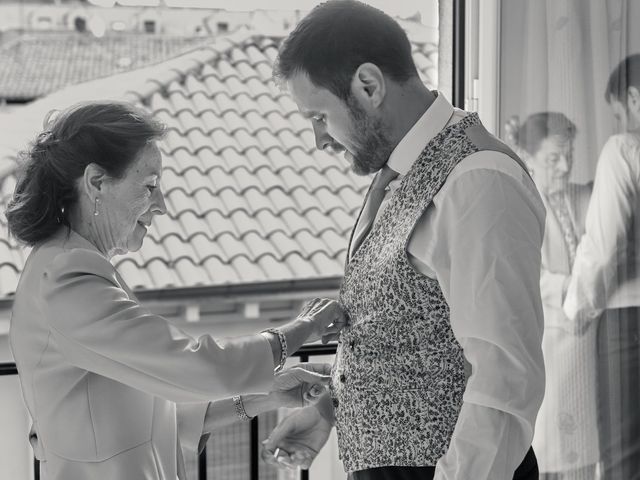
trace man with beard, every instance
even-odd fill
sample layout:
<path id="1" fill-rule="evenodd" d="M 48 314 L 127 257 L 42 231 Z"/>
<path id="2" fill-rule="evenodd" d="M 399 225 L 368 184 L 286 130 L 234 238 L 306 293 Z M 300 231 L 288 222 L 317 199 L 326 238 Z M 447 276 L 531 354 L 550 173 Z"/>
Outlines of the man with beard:
<path id="1" fill-rule="evenodd" d="M 429 91 L 421 81 L 411 56 L 411 46 L 402 28 L 385 13 L 353 0 L 331 0 L 319 6 L 306 16 L 282 44 L 274 75 L 288 89 L 303 115 L 311 119 L 318 148 L 342 152 L 356 174 L 375 174 L 351 237 L 340 300 L 351 321 L 339 338 L 331 392 L 317 407 L 298 410 L 280 423 L 265 443 L 263 458 L 270 462 L 307 467 L 326 441 L 334 424 L 337 428 L 340 456 L 351 479 L 438 479 L 477 480 L 538 479 L 536 458 L 530 447 L 535 419 L 544 391 L 544 371 L 541 347 L 543 320 L 539 286 L 545 211 L 537 190 L 518 156 L 484 129 L 477 116 L 454 108 L 441 93 Z"/>

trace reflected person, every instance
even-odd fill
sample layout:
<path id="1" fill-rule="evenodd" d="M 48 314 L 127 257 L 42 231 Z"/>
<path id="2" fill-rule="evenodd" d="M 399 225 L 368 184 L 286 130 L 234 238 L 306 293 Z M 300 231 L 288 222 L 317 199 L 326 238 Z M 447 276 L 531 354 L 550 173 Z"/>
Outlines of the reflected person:
<path id="1" fill-rule="evenodd" d="M 564 305 L 568 319 L 579 328 L 594 322 L 597 329 L 598 397 L 598 410 L 600 442 L 604 478 L 608 480 L 640 480 L 640 190 L 640 53 L 623 59 L 610 74 L 605 93 L 605 97 L 619 123 L 621 132 L 610 137 L 602 148 L 596 170 L 593 192 L 587 213 L 585 234 L 580 241 Z"/>
<path id="2" fill-rule="evenodd" d="M 110 479 L 185 480 L 183 450 L 195 450 L 207 433 L 218 426 L 285 404 L 299 406 L 324 381 L 323 368 L 297 369 L 274 376 L 274 365 L 282 366 L 287 354 L 296 350 L 305 340 L 334 332 L 344 321 L 335 301 L 314 300 L 296 320 L 278 329 L 249 336 L 218 340 L 209 335 L 193 338 L 141 305 L 111 262 L 112 257 L 139 249 L 155 216 L 167 213 L 161 188 L 162 158 L 157 142 L 163 136 L 163 127 L 143 111 L 125 103 L 97 102 L 76 105 L 59 114 L 43 131 L 23 157 L 25 163 L 6 213 L 11 234 L 31 247 L 13 302 L 10 332 L 11 347 L 17 365 L 23 396 L 33 423 L 30 438 L 44 480 L 99 480 Z"/>
<path id="3" fill-rule="evenodd" d="M 599 457 L 596 409 L 596 356 L 595 329 L 578 332 L 567 326 L 562 304 L 569 281 L 578 242 L 584 231 L 584 221 L 592 186 L 569 183 L 573 162 L 573 149 L 576 132 L 575 126 L 564 114 L 556 112 L 540 112 L 529 116 L 517 129 L 516 142 L 539 190 L 547 211 L 545 233 L 542 249 L 541 291 L 544 313 L 545 329 L 542 343 L 545 363 L 546 381 L 545 395 L 538 415 L 533 443 L 538 459 L 542 480 L 594 480 Z"/>

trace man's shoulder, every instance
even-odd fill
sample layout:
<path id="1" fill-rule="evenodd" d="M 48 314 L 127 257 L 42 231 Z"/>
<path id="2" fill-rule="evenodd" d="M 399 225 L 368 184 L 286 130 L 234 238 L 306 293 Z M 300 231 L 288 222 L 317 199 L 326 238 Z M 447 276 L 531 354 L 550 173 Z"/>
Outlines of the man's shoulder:
<path id="1" fill-rule="evenodd" d="M 624 132 L 612 135 L 608 138 L 603 147 L 602 152 L 602 156 L 616 156 L 616 154 L 624 156 L 632 156 L 640 150 L 640 132 Z"/>

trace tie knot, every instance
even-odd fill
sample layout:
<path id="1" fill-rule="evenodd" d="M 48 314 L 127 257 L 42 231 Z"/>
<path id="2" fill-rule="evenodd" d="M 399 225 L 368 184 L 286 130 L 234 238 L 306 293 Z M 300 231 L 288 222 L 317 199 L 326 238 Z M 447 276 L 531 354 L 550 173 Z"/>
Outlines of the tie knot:
<path id="1" fill-rule="evenodd" d="M 386 189 L 390 182 L 398 176 L 398 172 L 395 171 L 385 165 L 379 172 L 376 177 L 372 186 L 372 189 L 378 190 L 382 190 Z"/>

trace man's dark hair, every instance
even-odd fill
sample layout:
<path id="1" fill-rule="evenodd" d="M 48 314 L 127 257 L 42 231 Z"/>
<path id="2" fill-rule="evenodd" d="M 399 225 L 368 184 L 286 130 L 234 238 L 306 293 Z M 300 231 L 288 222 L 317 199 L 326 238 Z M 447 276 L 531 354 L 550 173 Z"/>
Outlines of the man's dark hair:
<path id="1" fill-rule="evenodd" d="M 618 64 L 609 77 L 605 93 L 605 99 L 609 104 L 614 100 L 621 102 L 626 108 L 627 96 L 629 87 L 637 87 L 640 91 L 640 54 L 635 54 L 627 57 Z"/>
<path id="2" fill-rule="evenodd" d="M 399 24 L 384 12 L 355 0 L 329 0 L 313 9 L 307 16 L 302 19 L 282 44 L 274 68 L 274 77 L 278 83 L 283 84 L 294 75 L 302 72 L 307 74 L 314 85 L 328 90 L 344 101 L 350 96 L 351 84 L 354 73 L 361 64 L 369 62 L 375 64 L 384 74 L 397 81 L 402 82 L 418 75 L 411 53 L 411 45 L 405 32 Z"/>

